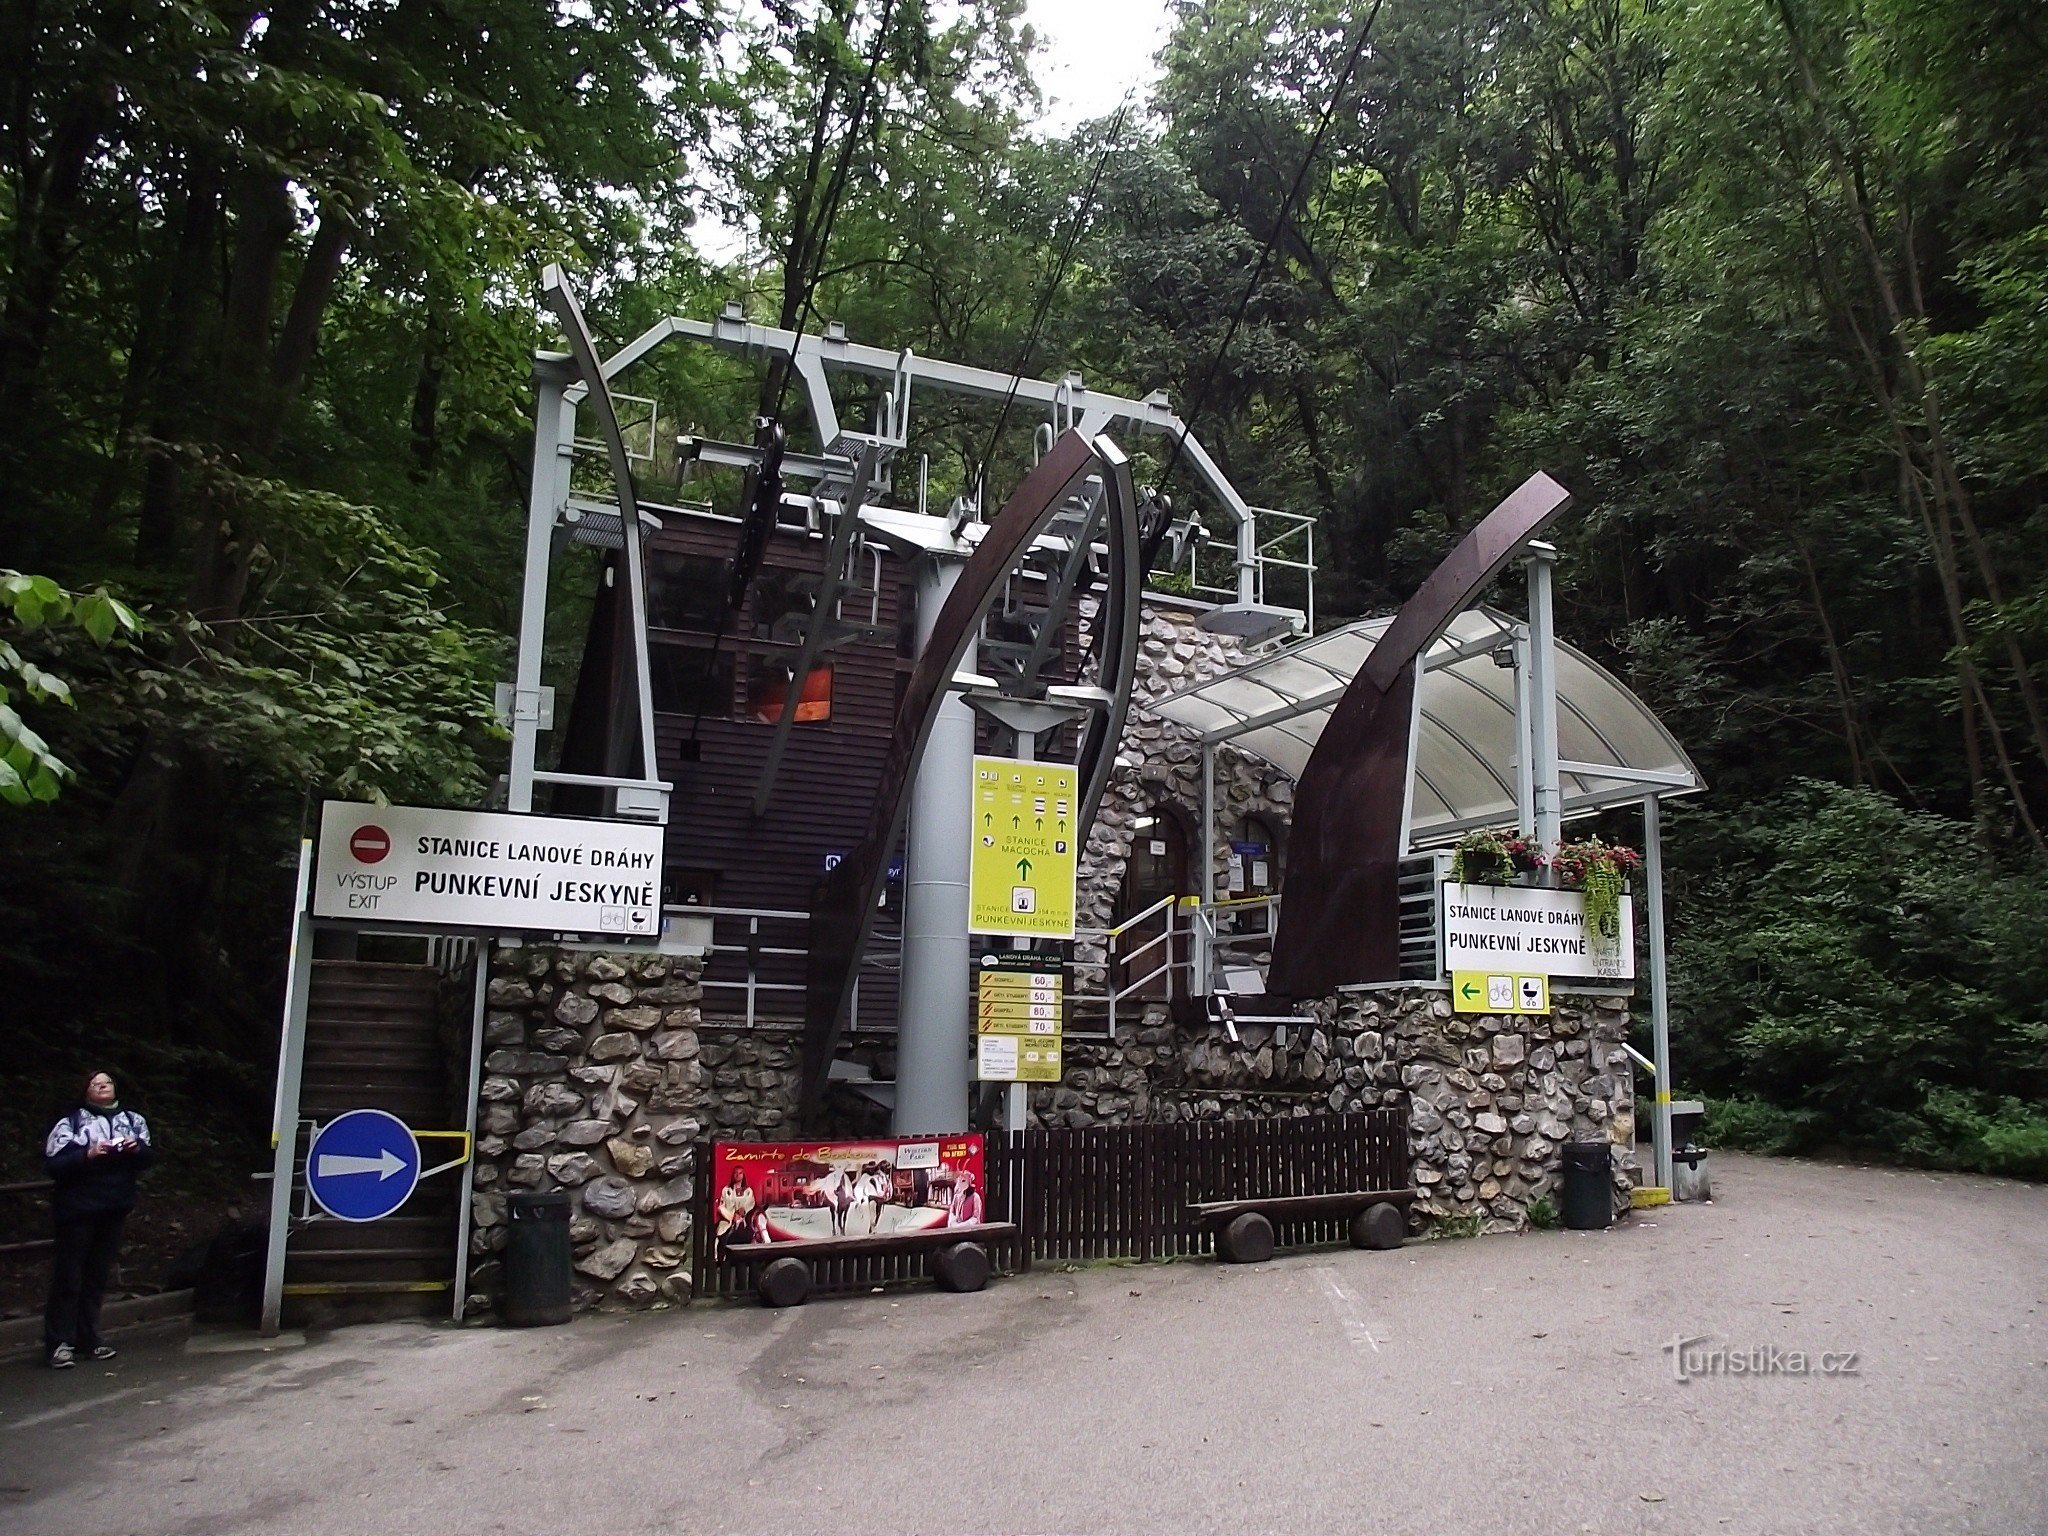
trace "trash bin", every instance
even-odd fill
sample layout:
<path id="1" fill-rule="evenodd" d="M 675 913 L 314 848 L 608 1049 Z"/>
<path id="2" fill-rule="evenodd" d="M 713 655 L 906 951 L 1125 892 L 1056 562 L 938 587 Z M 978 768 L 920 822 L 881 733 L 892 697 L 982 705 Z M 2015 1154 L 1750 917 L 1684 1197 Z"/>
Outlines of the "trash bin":
<path id="1" fill-rule="evenodd" d="M 1561 1217 L 1564 1227 L 1574 1230 L 1600 1230 L 1611 1225 L 1613 1206 L 1611 1179 L 1611 1148 L 1605 1140 L 1569 1142 L 1563 1145 Z"/>
<path id="2" fill-rule="evenodd" d="M 1672 1188 L 1671 1192 L 1674 1202 L 1706 1202 L 1712 1199 L 1710 1178 L 1706 1150 L 1688 1145 L 1673 1153 Z"/>
<path id="3" fill-rule="evenodd" d="M 570 1232 L 570 1195 L 565 1191 L 512 1193 L 508 1201 L 508 1239 L 504 1257 L 501 1315 L 505 1323 L 519 1327 L 568 1323 L 572 1314 L 572 1280 Z"/>

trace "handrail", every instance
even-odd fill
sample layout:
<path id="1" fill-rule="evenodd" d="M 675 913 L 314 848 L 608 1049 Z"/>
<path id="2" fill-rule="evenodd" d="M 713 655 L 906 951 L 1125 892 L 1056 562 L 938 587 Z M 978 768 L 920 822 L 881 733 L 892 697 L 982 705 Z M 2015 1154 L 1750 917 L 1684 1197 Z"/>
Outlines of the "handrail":
<path id="1" fill-rule="evenodd" d="M 1637 1065 L 1649 1072 L 1653 1079 L 1657 1077 L 1657 1069 L 1654 1062 L 1627 1042 L 1623 1042 L 1623 1048 Z"/>
<path id="2" fill-rule="evenodd" d="M 1138 913 L 1128 918 L 1122 923 L 1102 931 L 1105 937 L 1113 939 L 1154 915 L 1162 909 L 1179 903 L 1187 899 L 1177 894 L 1169 894 Z"/>
<path id="3" fill-rule="evenodd" d="M 808 989 L 803 981 L 774 981 L 761 976 L 763 961 L 800 961 L 809 954 L 808 945 L 777 945 L 760 943 L 763 922 L 797 924 L 806 934 L 811 914 L 804 910 L 677 903 L 669 903 L 663 912 L 711 920 L 712 937 L 704 952 L 705 974 L 698 980 L 708 999 L 713 994 L 740 994 L 739 1007 L 744 1028 L 753 1029 L 759 1026 L 758 1002 L 768 995 L 801 997 Z M 746 924 L 738 942 L 720 942 L 718 933 L 720 919 Z M 744 965 L 742 975 L 717 977 L 709 972 L 722 959 Z M 863 960 L 863 969 L 875 969 L 872 959 Z M 794 1015 L 787 1020 L 792 1026 L 798 1021 Z"/>

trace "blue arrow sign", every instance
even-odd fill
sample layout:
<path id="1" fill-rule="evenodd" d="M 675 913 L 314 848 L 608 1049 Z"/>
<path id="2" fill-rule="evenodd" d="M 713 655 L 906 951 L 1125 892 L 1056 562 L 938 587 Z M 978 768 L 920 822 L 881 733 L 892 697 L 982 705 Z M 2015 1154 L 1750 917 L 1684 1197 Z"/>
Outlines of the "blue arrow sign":
<path id="1" fill-rule="evenodd" d="M 306 1179 L 308 1191 L 323 1210 L 335 1218 L 352 1222 L 372 1222 L 392 1215 L 407 1201 L 420 1179 L 421 1161 L 418 1144 L 409 1128 L 394 1115 L 378 1109 L 358 1109 L 344 1113 L 317 1130 L 307 1156 Z"/>

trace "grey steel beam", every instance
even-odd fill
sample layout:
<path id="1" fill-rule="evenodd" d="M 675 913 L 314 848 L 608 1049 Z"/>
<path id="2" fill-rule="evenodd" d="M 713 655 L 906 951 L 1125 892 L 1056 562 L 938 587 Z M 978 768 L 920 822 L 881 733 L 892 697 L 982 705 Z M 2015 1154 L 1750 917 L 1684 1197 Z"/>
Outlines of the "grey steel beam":
<path id="1" fill-rule="evenodd" d="M 634 478 L 602 365 L 579 304 L 560 265 L 550 264 L 543 273 L 543 288 L 570 341 L 572 354 L 587 386 L 605 444 L 621 510 L 622 548 L 635 672 L 635 700 L 644 781 L 659 779 L 648 652 L 644 541 L 638 510 Z M 615 792 L 614 814 L 641 816 L 667 822 L 667 793 L 659 791 L 654 806 Z"/>
<path id="2" fill-rule="evenodd" d="M 531 812 L 541 716 L 542 668 L 554 530 L 567 487 L 573 428 L 573 406 L 566 401 L 565 390 L 574 373 L 572 360 L 563 354 L 537 353 L 533 370 L 537 396 L 533 461 L 531 465 L 524 577 L 513 689 L 507 806 L 514 812 Z"/>
<path id="3" fill-rule="evenodd" d="M 272 1132 L 272 1161 L 268 1232 L 260 1322 L 262 1335 L 273 1338 L 280 1330 L 287 1248 L 291 1229 L 291 1198 L 295 1173 L 313 945 L 308 903 L 314 846 L 311 839 L 302 839 L 289 951 Z"/>

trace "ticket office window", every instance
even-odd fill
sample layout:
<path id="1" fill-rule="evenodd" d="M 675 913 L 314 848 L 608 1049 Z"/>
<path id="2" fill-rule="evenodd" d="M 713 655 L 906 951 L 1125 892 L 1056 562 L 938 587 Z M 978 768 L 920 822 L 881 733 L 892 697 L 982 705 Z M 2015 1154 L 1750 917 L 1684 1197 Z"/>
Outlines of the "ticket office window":
<path id="1" fill-rule="evenodd" d="M 1261 817 L 1248 816 L 1242 819 L 1230 844 L 1230 856 L 1226 871 L 1227 894 L 1232 897 L 1263 897 L 1275 894 L 1280 890 L 1281 863 L 1281 845 L 1275 829 Z"/>

